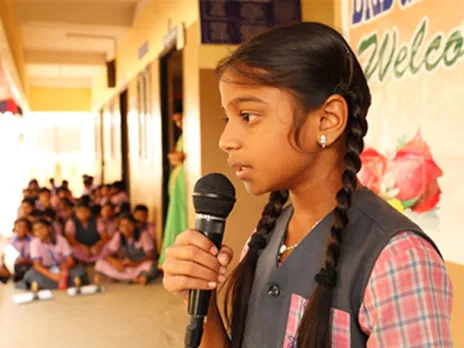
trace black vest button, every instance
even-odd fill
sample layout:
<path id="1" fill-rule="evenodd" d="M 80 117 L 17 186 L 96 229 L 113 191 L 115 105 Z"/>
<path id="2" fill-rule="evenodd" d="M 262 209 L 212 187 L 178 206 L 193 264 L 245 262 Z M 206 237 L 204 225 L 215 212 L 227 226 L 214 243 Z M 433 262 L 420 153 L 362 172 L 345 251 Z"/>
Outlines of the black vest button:
<path id="1" fill-rule="evenodd" d="M 273 298 L 277 298 L 280 294 L 281 291 L 278 285 L 274 284 L 270 286 L 269 285 L 268 292 L 268 296 Z"/>

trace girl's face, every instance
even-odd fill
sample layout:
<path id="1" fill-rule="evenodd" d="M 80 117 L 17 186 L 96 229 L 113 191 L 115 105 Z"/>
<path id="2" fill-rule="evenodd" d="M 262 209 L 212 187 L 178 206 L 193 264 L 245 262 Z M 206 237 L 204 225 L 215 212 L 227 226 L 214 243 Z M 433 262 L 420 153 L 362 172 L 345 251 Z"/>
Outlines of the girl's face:
<path id="1" fill-rule="evenodd" d="M 76 209 L 76 217 L 82 222 L 87 222 L 90 218 L 91 214 L 90 209 L 89 209 L 86 207 L 80 207 Z"/>
<path id="2" fill-rule="evenodd" d="M 133 235 L 136 227 L 133 222 L 128 219 L 121 219 L 119 225 L 119 229 L 122 234 L 127 238 L 131 238 Z"/>
<path id="3" fill-rule="evenodd" d="M 28 235 L 30 231 L 29 231 L 27 223 L 23 221 L 20 221 L 16 223 L 14 227 L 14 232 L 19 239 L 22 240 Z"/>
<path id="4" fill-rule="evenodd" d="M 134 212 L 134 217 L 139 223 L 143 224 L 147 222 L 148 218 L 148 214 L 147 212 L 138 210 Z"/>
<path id="5" fill-rule="evenodd" d="M 111 206 L 104 205 L 102 208 L 101 213 L 101 217 L 107 220 L 111 218 L 113 214 L 113 210 Z"/>
<path id="6" fill-rule="evenodd" d="M 299 148 L 295 143 L 294 130 L 294 116 L 297 111 L 294 101 L 290 93 L 280 89 L 252 84 L 239 75 L 232 72 L 228 69 L 224 73 L 219 86 L 223 108 L 227 116 L 228 120 L 219 142 L 220 148 L 227 153 L 229 163 L 236 171 L 236 175 L 245 185 L 248 192 L 254 195 L 258 195 L 275 190 L 292 189 L 306 182 L 310 176 L 314 175 L 314 168 L 318 155 L 317 131 L 318 125 L 311 120 L 318 118 L 308 115 L 300 132 Z"/>
<path id="7" fill-rule="evenodd" d="M 52 227 L 50 227 L 42 223 L 35 223 L 33 227 L 33 232 L 35 237 L 39 238 L 41 241 L 45 241 L 49 240 L 50 235 L 52 230 Z"/>
<path id="8" fill-rule="evenodd" d="M 33 206 L 30 204 L 26 202 L 22 202 L 24 203 L 21 203 L 21 209 L 23 213 L 25 216 L 29 215 L 32 211 L 33 210 Z"/>
<path id="9" fill-rule="evenodd" d="M 48 206 L 48 205 L 50 201 L 50 193 L 48 192 L 41 192 L 39 195 L 39 200 L 43 205 Z"/>

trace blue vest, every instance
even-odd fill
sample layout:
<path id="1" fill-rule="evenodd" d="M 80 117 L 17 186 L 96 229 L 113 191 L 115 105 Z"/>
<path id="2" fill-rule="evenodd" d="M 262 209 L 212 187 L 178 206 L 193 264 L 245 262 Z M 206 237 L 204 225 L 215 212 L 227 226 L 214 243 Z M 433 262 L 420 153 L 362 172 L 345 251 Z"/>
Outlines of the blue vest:
<path id="1" fill-rule="evenodd" d="M 100 240 L 100 236 L 97 229 L 97 220 L 93 217 L 90 218 L 87 224 L 87 228 L 85 228 L 78 218 L 74 216 L 73 218 L 72 218 L 75 224 L 76 231 L 75 236 L 76 241 L 90 247 L 92 246 Z"/>
<path id="2" fill-rule="evenodd" d="M 292 294 L 308 299 L 316 288 L 314 278 L 323 265 L 329 232 L 333 224 L 333 215 L 329 214 L 307 235 L 278 268 L 277 265 L 277 254 L 293 211 L 291 204 L 283 212 L 279 218 L 273 231 L 267 236 L 268 245 L 261 253 L 257 264 L 256 273 L 250 298 L 242 347 L 251 348 L 259 347 L 274 348 L 283 348 Z M 358 316 L 366 286 L 375 263 L 379 255 L 393 236 L 401 232 L 408 231 L 416 233 L 429 242 L 438 250 L 433 242 L 422 231 L 419 227 L 367 188 L 362 188 L 353 195 L 352 207 L 349 212 L 349 223 L 344 232 L 340 257 L 337 268 L 337 285 L 334 291 L 332 307 L 350 314 L 350 335 L 351 347 L 365 347 L 368 338 L 361 329 L 358 323 Z"/>

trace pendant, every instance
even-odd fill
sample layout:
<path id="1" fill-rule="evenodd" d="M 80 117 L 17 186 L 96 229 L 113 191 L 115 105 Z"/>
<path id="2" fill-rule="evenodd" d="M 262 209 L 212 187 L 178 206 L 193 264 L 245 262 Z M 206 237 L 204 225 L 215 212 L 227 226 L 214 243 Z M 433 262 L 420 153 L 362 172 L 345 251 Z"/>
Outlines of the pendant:
<path id="1" fill-rule="evenodd" d="M 279 249 L 279 255 L 282 255 L 287 250 L 287 246 L 284 244 L 283 243 Z"/>

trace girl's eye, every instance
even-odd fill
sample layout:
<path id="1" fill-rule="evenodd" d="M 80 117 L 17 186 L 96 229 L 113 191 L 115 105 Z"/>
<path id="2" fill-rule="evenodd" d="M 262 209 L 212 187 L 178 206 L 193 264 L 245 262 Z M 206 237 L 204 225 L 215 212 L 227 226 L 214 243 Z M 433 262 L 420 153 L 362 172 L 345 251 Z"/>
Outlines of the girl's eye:
<path id="1" fill-rule="evenodd" d="M 242 112 L 240 115 L 245 121 L 249 123 L 255 121 L 258 116 L 251 113 L 246 112 Z"/>

